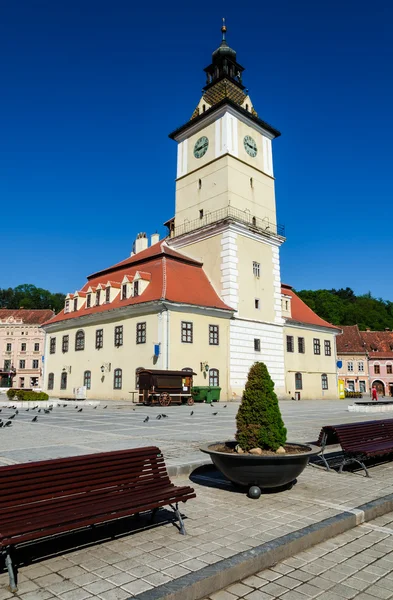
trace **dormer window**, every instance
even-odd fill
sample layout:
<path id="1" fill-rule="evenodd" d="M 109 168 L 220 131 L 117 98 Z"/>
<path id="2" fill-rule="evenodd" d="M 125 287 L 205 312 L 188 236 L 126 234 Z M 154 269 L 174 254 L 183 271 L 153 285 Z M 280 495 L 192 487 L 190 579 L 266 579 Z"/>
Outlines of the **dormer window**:
<path id="1" fill-rule="evenodd" d="M 78 298 L 75 298 L 73 302 L 73 310 L 76 311 L 77 311 L 78 307 Z"/>
<path id="2" fill-rule="evenodd" d="M 122 286 L 121 299 L 123 300 L 127 298 L 127 284 L 123 284 Z"/>
<path id="3" fill-rule="evenodd" d="M 99 306 L 100 304 L 100 290 L 97 290 L 96 293 L 96 306 Z"/>
<path id="4" fill-rule="evenodd" d="M 139 296 L 139 281 L 134 281 L 134 296 Z"/>
<path id="5" fill-rule="evenodd" d="M 107 287 L 106 290 L 106 298 L 105 296 L 106 303 L 109 303 L 110 301 L 110 287 Z"/>
<path id="6" fill-rule="evenodd" d="M 70 308 L 70 302 L 71 301 L 67 300 L 65 302 L 65 308 L 64 312 L 67 313 L 69 312 Z"/>
<path id="7" fill-rule="evenodd" d="M 90 308 L 91 306 L 91 294 L 87 294 L 86 301 L 86 308 Z"/>

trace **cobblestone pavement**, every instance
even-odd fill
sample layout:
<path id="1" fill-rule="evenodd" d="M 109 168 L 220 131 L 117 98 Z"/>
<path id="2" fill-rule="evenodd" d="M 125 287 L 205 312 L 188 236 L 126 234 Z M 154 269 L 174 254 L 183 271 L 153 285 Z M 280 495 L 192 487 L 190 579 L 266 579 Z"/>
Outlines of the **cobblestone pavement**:
<path id="1" fill-rule="evenodd" d="M 271 600 L 279 598 L 283 600 L 305 600 L 315 598 L 326 600 L 343 600 L 347 599 L 368 600 L 386 600 L 393 597 L 393 512 L 369 522 L 275 565 L 208 597 L 204 600 Z"/>
<path id="2" fill-rule="evenodd" d="M 198 496 L 181 507 L 186 517 L 187 537 L 180 536 L 167 511 L 160 511 L 160 523 L 152 527 L 141 529 L 148 521 L 132 519 L 126 521 L 126 527 L 113 539 L 114 532 L 96 527 L 93 543 L 87 547 L 88 533 L 68 537 L 61 547 L 58 541 L 55 548 L 35 545 L 27 553 L 20 554 L 19 591 L 13 598 L 23 600 L 82 600 L 93 597 L 105 600 L 122 600 L 217 562 L 231 556 L 328 518 L 357 506 L 393 492 L 393 463 L 372 467 L 372 479 L 367 479 L 361 474 L 328 472 L 309 466 L 292 489 L 284 492 L 264 494 L 258 501 L 248 499 L 245 494 L 236 492 L 214 469 L 204 469 L 192 476 L 192 484 Z M 300 588 L 296 595 L 287 596 L 287 600 L 302 600 L 322 590 L 326 576 L 322 577 L 323 570 L 345 561 L 344 579 L 365 566 L 366 554 L 362 554 L 357 564 L 353 556 L 362 552 L 362 540 L 370 540 L 370 568 L 383 578 L 388 572 L 374 562 L 387 552 L 381 540 L 393 540 L 389 531 L 381 532 L 373 524 L 374 530 L 365 525 L 343 536 L 344 543 L 359 537 L 360 541 L 342 550 L 340 559 L 320 558 L 319 550 L 311 550 L 296 561 L 285 561 L 285 565 L 267 572 L 274 579 L 286 575 L 286 570 L 301 567 L 295 581 L 305 584 L 315 576 L 320 584 Z M 251 588 L 232 588 L 253 593 L 248 600 L 265 600 L 274 596 L 273 588 L 268 588 L 272 593 L 265 596 L 249 583 L 269 585 L 263 574 L 243 584 Z M 13 596 L 7 591 L 8 575 L 4 571 L 0 575 L 0 600 L 6 600 Z M 329 574 L 327 586 L 341 585 L 341 565 L 337 574 Z M 326 553 L 335 549 L 335 541 L 321 545 Z M 290 580 L 284 579 L 276 591 L 289 591 L 283 585 Z M 188 479 L 174 478 L 175 484 L 190 483 Z M 233 592 L 228 592 L 219 600 L 232 600 Z M 346 586 L 344 593 L 358 592 L 357 588 Z M 326 596 L 326 600 L 348 596 L 339 596 Z M 309 559 L 314 564 L 305 568 Z"/>
<path id="3" fill-rule="evenodd" d="M 78 413 L 73 406 L 62 408 L 54 401 L 54 411 L 48 415 L 41 412 L 36 423 L 30 422 L 37 412 L 21 408 L 11 427 L 0 429 L 0 465 L 104 451 L 151 445 L 159 445 L 169 466 L 200 461 L 207 458 L 198 449 L 202 443 L 232 438 L 235 432 L 235 417 L 239 404 L 235 402 L 220 402 L 212 405 L 196 404 L 191 408 L 187 406 L 174 406 L 163 409 L 159 407 L 137 407 L 108 403 L 108 409 L 103 402 L 97 408 L 76 403 L 79 407 L 84 406 L 83 412 Z M 348 401 L 284 401 L 279 404 L 288 430 L 288 438 L 293 441 L 311 441 L 317 439 L 321 426 L 327 424 L 385 418 L 387 414 L 381 413 L 376 415 L 348 413 L 347 409 Z M 3 407 L 0 416 L 4 421 L 16 411 Z M 169 417 L 156 420 L 157 415 L 163 412 Z M 146 416 L 150 416 L 148 423 L 143 422 Z"/>

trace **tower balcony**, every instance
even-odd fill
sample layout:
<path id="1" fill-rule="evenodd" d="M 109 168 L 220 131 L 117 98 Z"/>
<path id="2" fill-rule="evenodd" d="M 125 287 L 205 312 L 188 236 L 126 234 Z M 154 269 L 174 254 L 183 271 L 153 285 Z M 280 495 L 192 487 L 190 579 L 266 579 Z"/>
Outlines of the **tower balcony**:
<path id="1" fill-rule="evenodd" d="M 262 219 L 251 215 L 250 211 L 243 211 L 231 206 L 225 208 L 203 214 L 201 210 L 201 218 L 191 221 L 187 221 L 180 225 L 175 226 L 171 233 L 171 237 L 178 237 L 208 226 L 223 222 L 227 223 L 236 222 L 247 226 L 251 231 L 271 237 L 276 237 L 285 238 L 285 226 L 277 224 L 266 217 Z"/>

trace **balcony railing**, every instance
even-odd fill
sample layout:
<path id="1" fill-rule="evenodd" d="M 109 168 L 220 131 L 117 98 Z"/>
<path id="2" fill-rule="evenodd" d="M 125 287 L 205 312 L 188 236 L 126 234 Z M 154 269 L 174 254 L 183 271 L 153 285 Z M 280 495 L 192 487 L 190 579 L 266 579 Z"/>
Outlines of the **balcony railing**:
<path id="1" fill-rule="evenodd" d="M 276 236 L 285 237 L 285 227 L 270 221 L 267 217 L 262 219 L 255 217 L 248 211 L 242 211 L 233 207 L 229 206 L 228 207 L 204 214 L 201 218 L 191 221 L 187 221 L 180 225 L 175 227 L 174 235 L 179 236 L 196 230 L 203 227 L 222 221 L 235 222 L 239 222 L 247 225 L 250 229 L 268 236 Z"/>

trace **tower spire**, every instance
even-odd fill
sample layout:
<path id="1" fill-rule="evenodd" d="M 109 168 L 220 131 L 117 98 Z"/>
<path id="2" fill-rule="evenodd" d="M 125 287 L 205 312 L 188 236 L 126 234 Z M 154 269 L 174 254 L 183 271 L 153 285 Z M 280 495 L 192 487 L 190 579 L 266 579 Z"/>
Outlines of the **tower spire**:
<path id="1" fill-rule="evenodd" d="M 221 29 L 222 35 L 222 43 L 223 41 L 226 45 L 226 34 L 227 28 L 225 22 L 225 18 L 226 17 L 222 18 L 222 25 Z"/>

